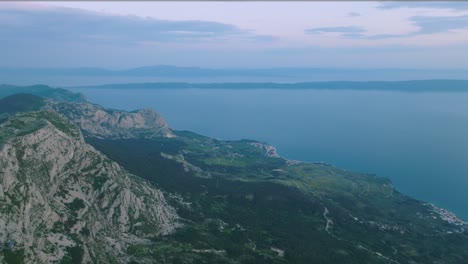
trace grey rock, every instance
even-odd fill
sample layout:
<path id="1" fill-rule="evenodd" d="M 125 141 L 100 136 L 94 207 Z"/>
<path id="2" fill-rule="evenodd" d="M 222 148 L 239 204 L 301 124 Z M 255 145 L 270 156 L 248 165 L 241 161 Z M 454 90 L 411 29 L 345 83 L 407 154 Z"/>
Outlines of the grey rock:
<path id="1" fill-rule="evenodd" d="M 25 263 L 49 263 L 69 257 L 69 248 L 77 248 L 81 251 L 82 262 L 125 263 L 129 260 L 124 252 L 128 245 L 149 242 L 148 237 L 172 233 L 180 224 L 175 209 L 168 205 L 162 192 L 143 180 L 124 171 L 121 167 L 87 144 L 78 128 L 54 113 L 42 111 L 17 115 L 0 124 L 0 243 L 13 241 L 14 248 L 24 250 Z M 142 113 L 119 122 L 123 127 L 137 124 L 140 117 L 149 113 Z M 115 116 L 107 117 L 96 113 L 97 117 L 113 122 Z M 96 133 L 105 133 L 95 129 Z M 142 121 L 141 126 L 147 125 Z"/>

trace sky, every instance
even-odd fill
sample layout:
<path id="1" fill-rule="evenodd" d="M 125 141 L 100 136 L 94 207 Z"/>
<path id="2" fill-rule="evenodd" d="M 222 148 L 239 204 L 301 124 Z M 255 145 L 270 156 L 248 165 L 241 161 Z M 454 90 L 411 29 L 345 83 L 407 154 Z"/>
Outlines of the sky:
<path id="1" fill-rule="evenodd" d="M 397 68 L 468 69 L 468 2 L 263 2 L 53 2 L 0 2 L 0 67 L 99 67 L 117 69 L 155 65 L 193 66 L 208 68 L 260 68 L 283 67 L 358 68 Z"/>

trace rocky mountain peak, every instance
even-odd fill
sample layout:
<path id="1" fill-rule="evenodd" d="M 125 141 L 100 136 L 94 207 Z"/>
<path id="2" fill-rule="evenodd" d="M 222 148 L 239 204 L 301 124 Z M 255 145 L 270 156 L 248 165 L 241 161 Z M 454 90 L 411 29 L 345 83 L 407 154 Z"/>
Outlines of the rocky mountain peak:
<path id="1" fill-rule="evenodd" d="M 131 112 L 116 110 L 105 109 L 97 105 L 86 103 L 59 103 L 51 105 L 51 108 L 64 116 L 71 121 L 76 124 L 86 133 L 95 137 L 118 138 L 155 137 L 173 137 L 175 136 L 162 116 L 158 113 L 151 109 L 143 109 Z"/>
<path id="2" fill-rule="evenodd" d="M 125 251 L 127 246 L 146 242 L 149 237 L 171 233 L 178 225 L 178 217 L 174 209 L 168 205 L 162 192 L 152 186 L 145 181 L 124 171 L 118 164 L 110 160 L 85 142 L 78 128 L 53 112 L 42 111 L 16 115 L 2 122 L 0 128 L 0 245 L 6 245 L 3 250 L 5 255 L 14 256 L 28 263 L 46 263 L 52 261 L 123 263 L 128 261 Z"/>

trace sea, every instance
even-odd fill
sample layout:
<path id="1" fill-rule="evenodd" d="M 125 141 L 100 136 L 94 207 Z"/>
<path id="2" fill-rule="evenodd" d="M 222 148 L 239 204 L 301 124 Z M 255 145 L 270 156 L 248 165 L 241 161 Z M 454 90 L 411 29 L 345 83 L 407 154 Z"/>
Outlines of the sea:
<path id="1" fill-rule="evenodd" d="M 468 221 L 468 92 L 412 92 L 337 90 L 238 89 L 130 89 L 75 88 L 70 90 L 83 93 L 90 101 L 108 108 L 129 110 L 152 108 L 161 113 L 173 129 L 193 131 L 203 135 L 226 140 L 253 139 L 268 143 L 276 147 L 279 154 L 289 159 L 316 162 L 325 162 L 347 170 L 374 174 L 390 179 L 398 191 L 418 199 L 432 203 L 452 211 L 462 218 Z"/>

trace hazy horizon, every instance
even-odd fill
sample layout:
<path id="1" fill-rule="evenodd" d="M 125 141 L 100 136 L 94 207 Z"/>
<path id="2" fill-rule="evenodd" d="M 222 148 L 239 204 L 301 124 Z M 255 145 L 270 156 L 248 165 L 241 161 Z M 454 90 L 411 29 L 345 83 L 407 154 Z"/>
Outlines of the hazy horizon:
<path id="1" fill-rule="evenodd" d="M 353 82 L 378 81 L 439 80 L 468 80 L 468 70 L 445 69 L 419 69 L 375 68 L 328 68 L 306 67 L 280 67 L 258 68 L 215 68 L 193 67 L 181 67 L 165 65 L 132 68 L 116 69 L 90 67 L 45 68 L 26 67 L 18 68 L 0 67 L 0 79 L 2 84 L 25 85 L 45 84 L 55 86 L 69 87 L 137 83 L 183 82 L 192 83 L 244 83 L 248 82 L 257 83 L 291 83 L 349 81 Z"/>

